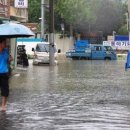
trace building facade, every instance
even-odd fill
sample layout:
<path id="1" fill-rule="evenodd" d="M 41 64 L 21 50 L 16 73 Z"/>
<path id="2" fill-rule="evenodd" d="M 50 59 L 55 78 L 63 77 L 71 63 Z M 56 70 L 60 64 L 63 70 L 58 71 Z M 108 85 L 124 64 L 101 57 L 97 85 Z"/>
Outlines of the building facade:
<path id="1" fill-rule="evenodd" d="M 28 9 L 27 5 L 25 6 L 16 6 L 16 3 L 20 4 L 19 3 L 19 1 L 22 1 L 20 0 L 0 0 L 0 19 L 3 20 L 7 20 L 7 19 L 11 21 L 26 22 L 28 21 Z M 23 0 L 24 2 L 28 3 L 28 0 Z"/>
<path id="2" fill-rule="evenodd" d="M 9 19 L 10 15 L 10 1 L 8 0 L 0 0 L 0 19 L 4 20 Z"/>
<path id="3" fill-rule="evenodd" d="M 17 2 L 18 4 L 20 0 L 10 0 L 10 19 L 13 20 L 21 22 L 27 22 L 28 20 L 28 7 L 27 6 L 29 5 L 24 6 L 24 3 L 23 6 L 17 6 Z M 22 0 L 27 3 L 28 3 L 28 0 Z M 19 4 L 22 5 L 22 3 Z"/>
<path id="4" fill-rule="evenodd" d="M 19 22 L 21 23 L 29 21 L 28 20 L 28 0 L 0 0 L 0 24 L 4 22 L 5 23 L 10 21 L 17 22 L 15 23 Z M 10 52 L 14 60 L 13 60 L 11 64 L 12 68 L 14 68 L 15 69 L 17 65 L 17 56 L 16 52 L 17 52 L 16 46 L 17 46 L 15 39 L 10 39 L 10 43 L 14 43 L 12 44 L 10 44 Z M 26 3 L 26 6 L 23 5 Z"/>

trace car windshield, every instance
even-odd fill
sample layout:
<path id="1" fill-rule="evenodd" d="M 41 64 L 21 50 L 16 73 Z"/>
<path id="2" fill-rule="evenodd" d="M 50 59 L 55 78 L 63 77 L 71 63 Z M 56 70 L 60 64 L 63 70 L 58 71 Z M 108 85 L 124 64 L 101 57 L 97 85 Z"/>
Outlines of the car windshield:
<path id="1" fill-rule="evenodd" d="M 49 52 L 49 44 L 37 44 L 36 49 L 37 52 Z M 56 47 L 54 47 L 54 51 L 56 52 Z"/>
<path id="2" fill-rule="evenodd" d="M 113 50 L 111 46 L 104 46 L 105 50 L 108 51 L 112 51 Z"/>
<path id="3" fill-rule="evenodd" d="M 36 51 L 41 52 L 49 52 L 49 44 L 37 44 L 36 49 Z"/>

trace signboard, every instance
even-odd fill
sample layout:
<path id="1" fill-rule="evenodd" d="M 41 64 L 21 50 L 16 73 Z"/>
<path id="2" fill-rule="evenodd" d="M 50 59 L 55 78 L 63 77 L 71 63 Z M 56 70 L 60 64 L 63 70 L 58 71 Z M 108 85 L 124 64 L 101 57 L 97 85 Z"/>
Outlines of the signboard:
<path id="1" fill-rule="evenodd" d="M 115 41 L 129 41 L 129 36 L 125 35 L 116 35 L 115 37 Z"/>
<path id="2" fill-rule="evenodd" d="M 108 45 L 113 47 L 113 49 L 126 50 L 130 50 L 130 45 L 129 41 L 103 41 L 103 45 Z"/>
<path id="3" fill-rule="evenodd" d="M 15 0 L 15 7 L 18 8 L 28 8 L 28 0 Z"/>

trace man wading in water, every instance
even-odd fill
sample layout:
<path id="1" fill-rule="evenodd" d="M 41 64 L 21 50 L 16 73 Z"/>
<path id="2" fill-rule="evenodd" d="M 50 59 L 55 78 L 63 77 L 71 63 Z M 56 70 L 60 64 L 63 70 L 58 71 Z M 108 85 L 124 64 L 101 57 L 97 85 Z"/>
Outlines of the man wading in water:
<path id="1" fill-rule="evenodd" d="M 9 56 L 9 52 L 7 48 L 6 47 L 6 39 L 4 39 L 0 38 L 0 85 L 2 100 L 2 111 L 6 111 L 7 103 L 7 99 L 9 95 L 9 81 L 8 83 L 9 75 L 9 60 L 10 60 Z"/>

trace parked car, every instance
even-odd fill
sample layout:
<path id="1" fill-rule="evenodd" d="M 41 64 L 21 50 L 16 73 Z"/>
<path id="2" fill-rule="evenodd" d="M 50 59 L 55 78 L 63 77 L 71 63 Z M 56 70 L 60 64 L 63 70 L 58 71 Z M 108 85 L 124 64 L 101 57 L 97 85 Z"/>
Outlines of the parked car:
<path id="1" fill-rule="evenodd" d="M 43 42 L 36 44 L 36 47 L 34 48 L 32 48 L 32 50 L 34 53 L 33 63 L 34 65 L 39 64 L 49 64 L 49 43 L 47 42 Z M 57 53 L 60 53 L 60 50 L 57 51 L 56 46 L 55 44 L 54 46 L 54 52 L 55 62 L 57 62 Z"/>

